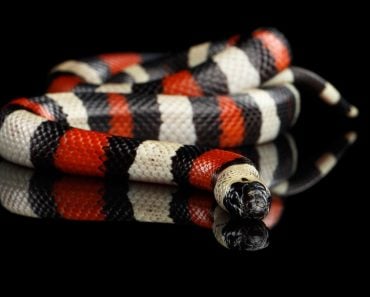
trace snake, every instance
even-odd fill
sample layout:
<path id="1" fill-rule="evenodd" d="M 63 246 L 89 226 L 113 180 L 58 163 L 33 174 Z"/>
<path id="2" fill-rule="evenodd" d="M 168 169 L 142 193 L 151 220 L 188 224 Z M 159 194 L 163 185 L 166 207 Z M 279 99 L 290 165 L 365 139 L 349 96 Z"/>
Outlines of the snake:
<path id="1" fill-rule="evenodd" d="M 313 72 L 298 67 L 290 66 L 292 57 L 289 43 L 282 33 L 272 28 L 261 28 L 248 35 L 238 35 L 224 40 L 199 44 L 177 54 L 129 53 L 113 53 L 63 62 L 52 70 L 48 92 L 42 96 L 13 99 L 0 110 L 0 156 L 8 161 L 24 166 L 49 172 L 56 171 L 72 174 L 101 177 L 105 179 L 127 180 L 194 187 L 211 192 L 220 206 L 235 217 L 261 219 L 268 214 L 271 203 L 271 192 L 249 157 L 224 149 L 268 142 L 287 130 L 296 122 L 300 111 L 300 96 L 296 86 L 306 85 L 324 101 L 348 117 L 357 117 L 358 109 L 346 101 L 334 86 Z"/>
<path id="2" fill-rule="evenodd" d="M 356 139 L 356 132 L 348 132 L 326 146 L 318 156 L 306 156 L 299 153 L 294 138 L 287 134 L 270 143 L 240 148 L 237 152 L 250 156 L 266 183 L 271 188 L 272 196 L 270 211 L 263 221 L 247 219 L 241 220 L 231 216 L 218 206 L 213 196 L 208 192 L 194 189 L 128 181 L 124 182 L 115 180 L 73 176 L 57 173 L 47 174 L 26 168 L 4 161 L 0 161 L 0 203 L 4 208 L 13 213 L 33 218 L 87 221 L 117 221 L 191 225 L 211 230 L 216 239 L 225 248 L 243 251 L 253 251 L 265 248 L 269 245 L 269 232 L 280 220 L 284 207 L 284 199 L 305 191 L 312 187 L 329 173 L 344 153 Z"/>

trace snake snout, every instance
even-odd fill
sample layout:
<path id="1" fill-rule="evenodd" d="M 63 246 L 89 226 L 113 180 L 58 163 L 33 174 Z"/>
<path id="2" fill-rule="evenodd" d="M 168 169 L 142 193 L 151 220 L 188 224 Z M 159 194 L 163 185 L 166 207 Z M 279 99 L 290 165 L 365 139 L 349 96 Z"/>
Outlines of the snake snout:
<path id="1" fill-rule="evenodd" d="M 255 181 L 250 181 L 246 182 L 237 182 L 232 184 L 226 196 L 224 201 L 224 205 L 231 215 L 233 215 L 244 218 L 257 219 L 261 219 L 265 217 L 269 211 L 271 203 L 271 196 L 270 192 L 262 183 Z"/>

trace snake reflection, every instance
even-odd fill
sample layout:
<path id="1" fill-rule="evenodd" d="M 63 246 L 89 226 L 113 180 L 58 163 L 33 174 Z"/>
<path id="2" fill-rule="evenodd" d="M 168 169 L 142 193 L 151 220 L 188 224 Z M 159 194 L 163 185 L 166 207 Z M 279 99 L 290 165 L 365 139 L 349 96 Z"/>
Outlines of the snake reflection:
<path id="1" fill-rule="evenodd" d="M 211 194 L 195 189 L 148 184 L 135 182 L 99 179 L 88 177 L 69 176 L 60 174 L 47 175 L 3 161 L 0 162 L 0 200 L 3 207 L 13 213 L 29 217 L 73 220 L 108 221 L 131 221 L 157 223 L 189 224 L 212 230 L 215 237 L 220 244 L 227 248 L 241 250 L 258 250 L 267 247 L 269 243 L 269 229 L 273 228 L 279 221 L 284 208 L 284 198 L 301 192 L 313 186 L 325 176 L 335 165 L 343 153 L 355 140 L 357 135 L 353 132 L 349 132 L 334 141 L 317 156 L 310 156 L 311 161 L 301 162 L 301 160 L 307 160 L 306 156 L 298 158 L 298 153 L 295 141 L 290 135 L 284 135 L 273 142 L 252 147 L 237 148 L 238 153 L 249 156 L 257 166 L 263 179 L 270 188 L 273 194 L 272 206 L 268 215 L 263 221 L 233 219 L 218 206 Z"/>

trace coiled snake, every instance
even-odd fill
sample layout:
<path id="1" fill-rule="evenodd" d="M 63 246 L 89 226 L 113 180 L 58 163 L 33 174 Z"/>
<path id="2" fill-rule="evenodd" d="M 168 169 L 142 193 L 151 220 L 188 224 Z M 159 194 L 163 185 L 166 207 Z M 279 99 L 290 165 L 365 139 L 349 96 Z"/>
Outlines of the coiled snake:
<path id="1" fill-rule="evenodd" d="M 304 84 L 310 87 L 326 102 L 336 107 L 350 117 L 357 117 L 357 109 L 346 102 L 333 86 L 315 74 L 301 68 L 289 67 L 291 60 L 289 45 L 284 36 L 275 29 L 258 29 L 250 39 L 239 35 L 219 42 L 196 45 L 177 55 L 129 54 L 108 54 L 86 59 L 65 62 L 54 68 L 49 91 L 46 95 L 32 98 L 19 98 L 8 103 L 2 110 L 0 116 L 0 155 L 5 159 L 24 166 L 47 170 L 54 169 L 67 173 L 168 184 L 189 185 L 213 192 L 219 205 L 233 215 L 252 218 L 262 218 L 269 212 L 271 197 L 269 189 L 260 178 L 257 170 L 249 159 L 239 154 L 214 147 L 233 147 L 272 140 L 295 123 L 300 109 L 299 93 L 293 84 Z"/>

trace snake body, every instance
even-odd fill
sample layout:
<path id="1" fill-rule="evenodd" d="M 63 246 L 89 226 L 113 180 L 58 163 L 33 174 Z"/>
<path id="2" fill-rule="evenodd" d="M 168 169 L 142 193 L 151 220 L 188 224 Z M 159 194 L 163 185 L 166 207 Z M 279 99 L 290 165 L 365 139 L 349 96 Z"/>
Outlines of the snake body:
<path id="1" fill-rule="evenodd" d="M 264 248 L 268 243 L 268 234 L 266 227 L 270 229 L 277 224 L 281 216 L 284 204 L 280 196 L 290 196 L 307 189 L 315 184 L 329 172 L 343 153 L 355 140 L 356 135 L 352 132 L 341 137 L 325 148 L 319 156 L 301 156 L 297 150 L 294 139 L 288 135 L 280 137 L 272 143 L 238 149 L 240 154 L 250 156 L 260 173 L 267 186 L 272 188 L 273 197 L 270 211 L 263 223 L 256 220 L 234 220 L 218 206 L 210 193 L 194 189 L 124 181 L 106 180 L 89 177 L 80 177 L 57 174 L 46 174 L 18 166 L 5 161 L 0 162 L 0 202 L 7 210 L 20 215 L 37 218 L 100 221 L 113 221 L 140 222 L 193 225 L 212 230 L 218 242 L 228 248 L 243 250 L 254 250 Z M 305 164 L 302 160 L 311 160 Z M 281 193 L 284 188 L 286 193 Z"/>
<path id="2" fill-rule="evenodd" d="M 19 98 L 8 103 L 2 110 L 0 116 L 0 155 L 7 160 L 24 166 L 47 170 L 54 169 L 67 173 L 168 184 L 189 185 L 213 192 L 218 204 L 233 215 L 252 218 L 263 218 L 270 208 L 271 195 L 252 162 L 243 155 L 220 149 L 216 147 L 235 147 L 246 144 L 266 142 L 273 139 L 293 125 L 298 116 L 300 103 L 299 93 L 292 83 L 302 83 L 312 87 L 325 102 L 336 106 L 348 116 L 353 117 L 357 115 L 357 109 L 346 102 L 333 86 L 312 72 L 299 68 L 288 68 L 291 58 L 288 42 L 281 33 L 273 29 L 261 29 L 254 32 L 252 38 L 236 37 L 216 43 L 207 43 L 195 46 L 175 56 L 164 56 L 129 54 L 113 54 L 63 63 L 54 69 L 48 95 L 31 98 Z"/>

